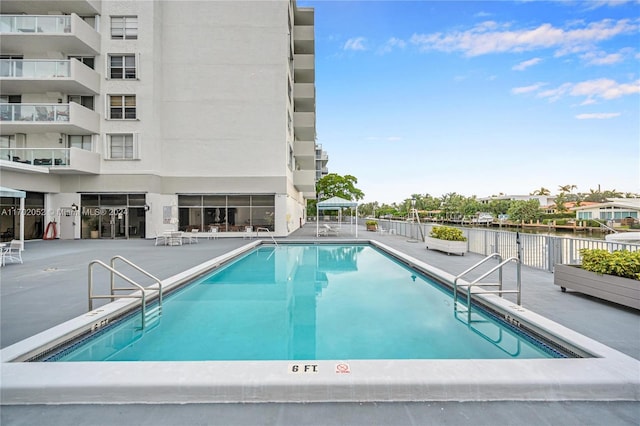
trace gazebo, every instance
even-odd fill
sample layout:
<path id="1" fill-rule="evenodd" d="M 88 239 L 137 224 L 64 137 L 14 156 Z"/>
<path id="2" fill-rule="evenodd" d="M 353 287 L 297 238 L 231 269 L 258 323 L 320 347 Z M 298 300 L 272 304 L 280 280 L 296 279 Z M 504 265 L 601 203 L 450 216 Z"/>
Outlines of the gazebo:
<path id="1" fill-rule="evenodd" d="M 0 197 L 20 198 L 20 212 L 19 210 L 20 220 L 19 239 L 21 243 L 21 246 L 24 250 L 24 222 L 25 204 L 26 192 L 0 186 Z"/>
<path id="2" fill-rule="evenodd" d="M 340 210 L 345 207 L 355 208 L 356 225 L 355 235 L 357 239 L 358 234 L 357 217 L 357 211 L 358 203 L 354 201 L 347 200 L 336 196 L 323 201 L 317 202 L 316 223 L 316 236 L 319 237 L 319 210 Z"/>

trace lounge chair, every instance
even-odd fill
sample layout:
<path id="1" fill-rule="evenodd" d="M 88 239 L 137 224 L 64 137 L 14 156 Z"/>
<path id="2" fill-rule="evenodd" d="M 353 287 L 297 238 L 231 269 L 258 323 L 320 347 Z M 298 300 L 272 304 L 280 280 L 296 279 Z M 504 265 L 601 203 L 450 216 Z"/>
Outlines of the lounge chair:
<path id="1" fill-rule="evenodd" d="M 328 236 L 331 234 L 335 236 L 339 236 L 339 230 L 335 228 L 334 228 L 327 224 L 323 224 L 323 228 L 320 229 L 320 235 Z"/>

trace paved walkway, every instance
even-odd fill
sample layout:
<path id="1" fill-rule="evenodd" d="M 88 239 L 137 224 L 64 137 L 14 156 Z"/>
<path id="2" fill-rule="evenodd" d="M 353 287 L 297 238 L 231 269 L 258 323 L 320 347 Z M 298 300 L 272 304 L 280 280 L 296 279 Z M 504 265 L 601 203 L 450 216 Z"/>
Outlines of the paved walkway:
<path id="1" fill-rule="evenodd" d="M 271 425 L 306 424 L 422 424 L 481 425 L 485 424 L 542 425 L 579 424 L 640 425 L 640 403 L 636 402 L 531 402 L 402 403 L 366 404 L 213 404 L 178 406 L 124 406 L 3 406 L 0 412 L 0 425 L 22 425 L 41 424 L 45 417 L 48 425 L 67 424 L 185 424 L 267 424 Z M 236 238 L 214 240 L 201 239 L 198 244 L 171 247 L 154 245 L 154 241 L 141 239 L 123 240 L 29 241 L 23 254 L 24 264 L 10 264 L 0 269 L 0 347 L 4 347 L 87 312 L 87 265 L 93 258 L 107 262 L 113 255 L 121 255 L 163 279 L 245 244 L 247 240 Z M 629 309 L 576 293 L 562 293 L 553 283 L 553 274 L 523 266 L 523 306 L 548 318 L 640 360 L 640 311 Z M 426 250 L 423 245 L 406 237 L 368 232 L 362 227 L 358 230 L 360 239 L 376 239 L 394 248 L 454 275 L 459 273 L 482 258 L 478 255 L 450 256 L 439 252 Z M 315 224 L 308 224 L 285 240 L 315 238 Z M 507 270 L 504 276 L 506 287 L 515 283 L 515 271 Z M 340 235 L 353 238 L 353 228 L 344 224 Z"/>

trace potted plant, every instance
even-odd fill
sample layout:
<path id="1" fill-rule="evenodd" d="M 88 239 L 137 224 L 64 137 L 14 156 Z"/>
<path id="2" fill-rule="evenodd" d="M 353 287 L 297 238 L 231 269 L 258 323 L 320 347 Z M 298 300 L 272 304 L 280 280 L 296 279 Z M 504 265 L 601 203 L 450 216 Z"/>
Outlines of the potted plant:
<path id="1" fill-rule="evenodd" d="M 365 222 L 366 228 L 369 231 L 377 231 L 377 222 L 373 220 L 368 220 Z"/>
<path id="2" fill-rule="evenodd" d="M 457 254 L 464 255 L 467 251 L 468 242 L 461 229 L 445 226 L 434 226 L 431 230 L 430 234 L 425 239 L 426 248 L 442 251 L 448 254 L 456 253 Z"/>
<path id="3" fill-rule="evenodd" d="M 592 296 L 640 310 L 640 251 L 633 252 L 622 250 L 610 252 L 602 249 L 583 249 L 580 251 L 582 258 L 582 264 L 577 265 L 567 264 L 556 264 L 554 270 L 554 284 L 559 286 L 564 293 L 567 288 Z"/>
<path id="4" fill-rule="evenodd" d="M 99 216 L 93 215 L 84 215 L 83 217 L 83 221 L 90 232 L 90 238 L 93 239 L 97 239 L 99 236 L 98 225 L 99 227 Z"/>

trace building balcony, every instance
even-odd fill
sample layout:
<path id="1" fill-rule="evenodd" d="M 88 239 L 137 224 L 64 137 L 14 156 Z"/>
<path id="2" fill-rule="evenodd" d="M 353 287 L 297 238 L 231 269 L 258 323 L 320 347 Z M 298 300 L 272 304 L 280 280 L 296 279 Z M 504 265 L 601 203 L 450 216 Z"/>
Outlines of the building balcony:
<path id="1" fill-rule="evenodd" d="M 46 52 L 72 52 L 77 55 L 97 55 L 100 50 L 100 34 L 76 14 L 70 15 L 0 15 L 0 36 L 2 40 L 2 54 L 20 54 L 24 53 L 35 54 Z"/>
<path id="2" fill-rule="evenodd" d="M 315 83 L 315 55 L 311 54 L 294 54 L 294 79 L 295 83 Z"/>
<path id="3" fill-rule="evenodd" d="M 100 154 L 74 147 L 75 148 L 0 148 L 0 157 L 3 169 L 25 172 L 39 172 L 44 168 L 48 169 L 49 173 L 64 174 L 100 174 L 100 162 L 101 158 Z"/>
<path id="4" fill-rule="evenodd" d="M 89 16 L 97 15 L 101 14 L 101 0 L 56 0 L 53 7 L 51 0 L 2 0 L 0 3 L 0 12 L 4 14 L 29 14 L 33 15 L 40 14 L 45 14 L 53 9 L 67 13 L 76 13 L 80 15 Z"/>
<path id="5" fill-rule="evenodd" d="M 297 140 L 315 140 L 315 112 L 294 112 L 294 129 L 295 135 Z"/>
<path id="6" fill-rule="evenodd" d="M 307 54 L 313 54 L 315 46 L 314 25 L 294 25 L 294 50 L 296 53 Z"/>
<path id="7" fill-rule="evenodd" d="M 2 59 L 0 63 L 0 83 L 2 87 L 3 94 L 42 93 L 50 92 L 71 93 L 81 95 L 95 95 L 100 93 L 100 75 L 94 70 L 77 60 L 61 60 L 33 59 L 28 60 Z"/>
<path id="8" fill-rule="evenodd" d="M 296 164 L 303 170 L 315 170 L 315 142 L 312 140 L 303 141 L 297 140 L 294 143 L 294 155 L 296 159 Z"/>
<path id="9" fill-rule="evenodd" d="M 12 104 L 8 103 L 0 104 L 0 123 L 3 134 L 28 133 L 61 133 L 77 135 L 100 133 L 100 115 L 94 111 L 72 102 L 67 104 L 30 104 L 18 103 Z"/>
<path id="10" fill-rule="evenodd" d="M 295 170 L 294 173 L 294 179 L 293 183 L 297 190 L 304 192 L 315 192 L 315 170 Z"/>
<path id="11" fill-rule="evenodd" d="M 296 111 L 304 111 L 311 112 L 315 111 L 315 85 L 312 83 L 294 83 L 294 97 L 295 107 Z"/>

